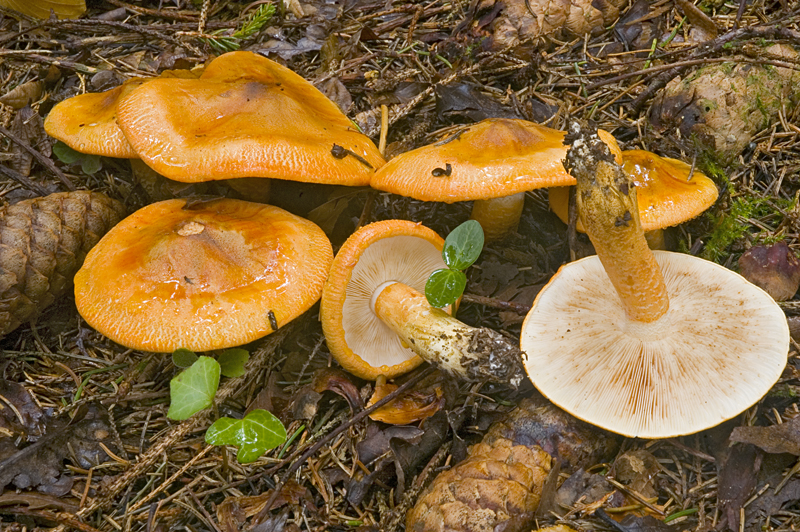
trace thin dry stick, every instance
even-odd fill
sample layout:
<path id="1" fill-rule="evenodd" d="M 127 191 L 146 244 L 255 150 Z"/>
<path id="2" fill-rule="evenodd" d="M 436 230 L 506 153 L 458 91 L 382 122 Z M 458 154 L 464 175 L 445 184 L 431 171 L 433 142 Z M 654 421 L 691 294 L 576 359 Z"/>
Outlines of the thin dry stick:
<path id="1" fill-rule="evenodd" d="M 46 157 L 32 147 L 26 142 L 16 136 L 4 127 L 0 126 L 0 135 L 5 136 L 12 141 L 31 154 L 41 164 L 50 170 L 64 185 L 68 190 L 73 191 L 77 189 L 56 166 L 50 158 Z"/>
<path id="2" fill-rule="evenodd" d="M 381 126 L 379 146 L 379 150 L 381 154 L 385 156 L 385 151 L 387 139 L 389 123 L 388 112 L 388 108 L 386 104 L 381 104 Z"/>

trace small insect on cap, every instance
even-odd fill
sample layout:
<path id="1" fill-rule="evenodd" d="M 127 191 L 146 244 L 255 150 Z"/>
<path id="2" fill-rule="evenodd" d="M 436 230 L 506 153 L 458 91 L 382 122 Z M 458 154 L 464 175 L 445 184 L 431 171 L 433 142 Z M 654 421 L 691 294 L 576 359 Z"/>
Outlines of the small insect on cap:
<path id="1" fill-rule="evenodd" d="M 367 185 L 376 169 L 385 162 L 371 140 L 360 132 L 338 107 L 311 84 L 290 70 L 255 53 L 239 51 L 225 54 L 210 62 L 199 79 L 157 79 L 145 84 L 122 99 L 118 107 L 119 124 L 134 149 L 150 167 L 170 179 L 186 182 L 228 179 L 240 177 L 267 177 L 316 183 L 351 185 Z"/>

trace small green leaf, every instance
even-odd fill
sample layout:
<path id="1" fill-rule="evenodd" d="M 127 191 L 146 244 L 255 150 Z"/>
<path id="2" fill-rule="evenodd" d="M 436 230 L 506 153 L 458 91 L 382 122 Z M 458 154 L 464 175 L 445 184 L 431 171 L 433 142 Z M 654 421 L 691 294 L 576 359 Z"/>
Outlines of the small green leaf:
<path id="1" fill-rule="evenodd" d="M 170 406 L 167 416 L 174 420 L 183 420 L 202 410 L 211 406 L 213 399 L 218 387 L 220 378 L 220 367 L 216 360 L 210 357 L 202 356 L 190 367 L 171 380 L 170 385 Z"/>
<path id="2" fill-rule="evenodd" d="M 205 435 L 205 441 L 212 445 L 236 445 L 241 439 L 238 434 L 242 429 L 242 420 L 235 419 L 227 417 L 222 417 L 216 421 L 210 426 Z"/>
<path id="3" fill-rule="evenodd" d="M 93 175 L 101 169 L 102 165 L 99 155 L 84 154 L 81 159 L 81 168 L 83 172 L 89 175 Z"/>
<path id="4" fill-rule="evenodd" d="M 266 451 L 282 444 L 286 439 L 286 432 L 285 428 L 278 418 L 268 411 L 256 408 L 241 420 L 237 420 L 230 418 L 222 418 L 216 421 L 208 430 L 205 438 L 207 443 L 215 445 L 237 445 L 239 448 L 236 459 L 241 463 L 249 463 L 254 461 Z"/>
<path id="5" fill-rule="evenodd" d="M 188 368 L 197 361 L 198 357 L 194 352 L 188 349 L 184 348 L 179 348 L 172 352 L 172 361 L 175 366 L 182 368 Z"/>
<path id="6" fill-rule="evenodd" d="M 446 238 L 442 254 L 444 261 L 451 269 L 458 270 L 464 270 L 473 264 L 479 256 L 482 250 L 484 242 L 484 233 L 479 223 L 474 220 L 469 220 L 456 227 Z"/>
<path id="7" fill-rule="evenodd" d="M 461 271 L 450 269 L 440 269 L 433 272 L 426 283 L 425 290 L 426 297 L 430 305 L 438 308 L 442 308 L 453 303 L 462 295 L 466 285 L 466 275 Z"/>
<path id="8" fill-rule="evenodd" d="M 222 375 L 229 377 L 238 377 L 244 375 L 245 371 L 245 365 L 249 359 L 249 354 L 246 350 L 238 348 L 234 348 L 232 349 L 228 349 L 219 354 L 218 359 L 217 359 L 220 365 Z"/>
<path id="9" fill-rule="evenodd" d="M 52 147 L 52 153 L 62 162 L 66 164 L 72 164 L 76 162 L 84 155 L 73 149 L 66 144 L 58 140 Z"/>

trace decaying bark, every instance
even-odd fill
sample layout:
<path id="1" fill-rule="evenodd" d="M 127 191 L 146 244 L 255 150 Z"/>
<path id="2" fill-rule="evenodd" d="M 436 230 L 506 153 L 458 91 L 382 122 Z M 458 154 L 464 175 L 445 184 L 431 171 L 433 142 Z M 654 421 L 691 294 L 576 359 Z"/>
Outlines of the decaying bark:
<path id="1" fill-rule="evenodd" d="M 55 194 L 28 200 L 0 209 L 0 336 L 7 334 L 23 323 L 36 318 L 43 309 L 68 290 L 87 253 L 111 227 L 121 220 L 125 213 L 122 204 L 99 193 L 87 191 L 75 191 Z"/>
<path id="2" fill-rule="evenodd" d="M 439 475 L 420 497 L 416 505 L 406 516 L 406 530 L 410 532 L 473 532 L 489 530 L 529 530 L 542 495 L 543 486 L 554 463 L 560 462 L 561 467 L 587 467 L 603 460 L 614 452 L 618 444 L 618 438 L 593 427 L 576 419 L 541 399 L 525 399 L 507 418 L 492 425 L 480 443 L 472 447 L 467 458 L 451 469 Z"/>
<path id="3" fill-rule="evenodd" d="M 678 128 L 682 137 L 695 139 L 699 146 L 720 163 L 727 164 L 741 153 L 757 132 L 763 129 L 776 119 L 782 107 L 792 108 L 796 103 L 793 99 L 795 85 L 800 79 L 800 72 L 791 69 L 751 63 L 716 63 L 699 69 L 689 76 L 672 80 L 656 98 L 651 109 L 649 117 L 652 124 L 661 131 Z M 764 49 L 762 55 L 776 59 L 795 59 L 799 56 L 789 45 L 777 44 Z"/>

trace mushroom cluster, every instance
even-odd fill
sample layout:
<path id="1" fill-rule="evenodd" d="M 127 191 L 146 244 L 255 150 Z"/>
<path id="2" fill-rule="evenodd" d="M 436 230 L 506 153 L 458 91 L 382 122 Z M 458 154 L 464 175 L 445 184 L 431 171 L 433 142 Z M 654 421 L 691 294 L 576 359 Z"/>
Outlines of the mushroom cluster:
<path id="1" fill-rule="evenodd" d="M 170 71 L 150 80 L 133 80 L 104 93 L 80 95 L 64 101 L 53 108 L 45 123 L 47 133 L 81 152 L 123 158 L 139 158 L 158 173 L 173 180 L 190 183 L 238 178 L 272 178 L 346 185 L 368 185 L 373 174 L 385 161 L 370 139 L 358 131 L 337 106 L 302 77 L 283 66 L 255 53 L 239 51 L 221 55 L 197 71 Z"/>

